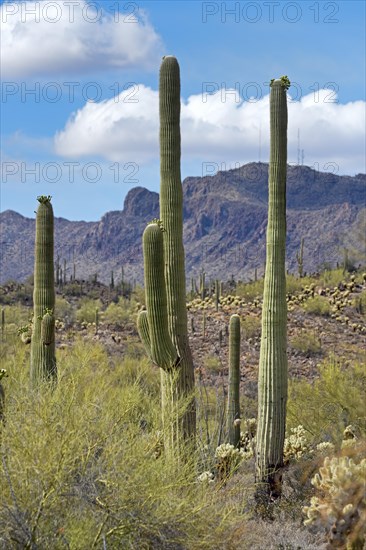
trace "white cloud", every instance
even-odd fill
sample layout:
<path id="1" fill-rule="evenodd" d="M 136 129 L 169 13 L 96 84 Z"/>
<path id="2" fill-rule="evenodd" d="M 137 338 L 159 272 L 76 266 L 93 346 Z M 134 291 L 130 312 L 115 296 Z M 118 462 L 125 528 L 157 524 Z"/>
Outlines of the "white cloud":
<path id="1" fill-rule="evenodd" d="M 71 117 L 62 131 L 55 135 L 55 149 L 58 154 L 68 157 L 97 156 L 116 162 L 132 161 L 143 164 L 158 157 L 158 92 L 140 84 L 134 98 L 138 100 L 135 104 L 128 101 L 128 90 L 116 97 L 99 103 L 88 103 Z M 227 168 L 236 161 L 241 163 L 259 160 L 259 135 L 261 131 L 261 161 L 268 161 L 269 151 L 269 94 L 256 102 L 243 101 L 239 96 L 227 95 L 223 102 L 222 93 L 207 96 L 207 101 L 203 103 L 201 94 L 193 95 L 182 102 L 181 119 L 182 147 L 182 163 L 192 161 L 226 163 Z M 327 163 L 335 163 L 335 172 L 341 174 L 352 174 L 365 171 L 365 135 L 363 123 L 365 116 L 365 102 L 359 101 L 343 104 L 326 102 L 330 90 L 320 90 L 317 98 L 312 94 L 305 96 L 299 101 L 289 101 L 288 150 L 288 162 L 297 163 L 298 128 L 300 128 L 300 147 L 305 153 L 304 163 L 325 171 L 334 170 Z"/>
<path id="2" fill-rule="evenodd" d="M 132 13 L 132 8 L 138 4 L 130 3 L 129 12 L 121 12 L 109 13 L 104 10 L 102 1 L 100 11 L 96 10 L 95 4 L 89 5 L 86 0 L 65 1 L 61 0 L 39 0 L 23 2 L 7 2 L 0 5 L 1 29 L 1 63 L 3 79 L 33 77 L 62 74 L 79 74 L 125 68 L 137 67 L 146 68 L 156 67 L 161 57 L 162 41 L 147 19 L 143 11 Z"/>

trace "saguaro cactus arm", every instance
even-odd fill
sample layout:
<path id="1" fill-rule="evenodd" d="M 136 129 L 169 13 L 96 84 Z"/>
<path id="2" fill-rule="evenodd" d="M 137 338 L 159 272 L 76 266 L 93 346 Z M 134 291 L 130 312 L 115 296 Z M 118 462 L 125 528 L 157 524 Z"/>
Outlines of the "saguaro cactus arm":
<path id="1" fill-rule="evenodd" d="M 42 318 L 41 323 L 41 341 L 43 345 L 48 345 L 54 343 L 55 335 L 55 319 L 52 310 L 46 310 L 46 311 Z"/>
<path id="2" fill-rule="evenodd" d="M 150 345 L 150 354 L 154 362 L 159 366 L 165 370 L 170 370 L 176 364 L 177 358 L 177 352 L 169 334 L 168 327 L 167 299 L 164 272 L 163 232 L 157 223 L 152 223 L 147 226 L 143 235 L 143 247 L 146 303 Z M 147 345 L 146 335 L 144 342 Z"/>

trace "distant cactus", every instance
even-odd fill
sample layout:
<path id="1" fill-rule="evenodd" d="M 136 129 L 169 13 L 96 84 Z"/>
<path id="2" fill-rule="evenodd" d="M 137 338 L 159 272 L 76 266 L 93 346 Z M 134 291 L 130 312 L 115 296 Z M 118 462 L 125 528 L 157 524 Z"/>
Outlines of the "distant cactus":
<path id="1" fill-rule="evenodd" d="M 1 331 L 2 339 L 4 339 L 5 333 L 5 310 L 3 307 L 1 310 Z"/>
<path id="2" fill-rule="evenodd" d="M 303 254 L 304 242 L 304 238 L 301 239 L 300 249 L 297 253 L 296 251 L 296 258 L 298 265 L 298 270 L 299 278 L 302 278 L 303 276 Z"/>
<path id="3" fill-rule="evenodd" d="M 200 288 L 201 300 L 204 300 L 205 298 L 205 273 L 203 270 L 202 273 L 200 275 Z"/>
<path id="4" fill-rule="evenodd" d="M 366 528 L 366 496 L 365 492 L 366 476 L 366 458 L 357 464 L 350 458 L 345 456 L 331 458 L 326 457 L 323 465 L 312 480 L 312 484 L 319 491 L 319 496 L 312 497 L 310 506 L 303 507 L 303 512 L 307 515 L 304 525 L 317 524 L 327 529 L 327 536 L 329 544 L 328 548 L 340 548 L 350 550 L 360 550 L 364 547 Z"/>
<path id="5" fill-rule="evenodd" d="M 1 380 L 6 377 L 7 377 L 7 373 L 6 369 L 0 369 L 0 420 L 1 422 L 4 418 L 4 414 L 5 396 L 5 392 L 3 387 L 1 383 Z"/>
<path id="6" fill-rule="evenodd" d="M 34 277 L 34 292 L 33 296 L 34 310 L 31 346 L 31 380 L 35 386 L 43 379 L 55 378 L 57 373 L 56 368 L 54 326 L 54 311 L 55 301 L 54 278 L 54 219 L 52 206 L 50 201 L 52 197 L 38 196 L 39 205 L 36 218 L 35 258 Z"/>
<path id="7" fill-rule="evenodd" d="M 95 311 L 95 333 L 97 334 L 98 329 L 99 325 L 99 308 L 96 308 Z"/>
<path id="8" fill-rule="evenodd" d="M 229 371 L 227 417 L 227 430 L 229 443 L 235 447 L 238 447 L 240 438 L 240 396 L 239 392 L 240 382 L 240 316 L 235 314 L 230 317 L 229 334 Z"/>
<path id="9" fill-rule="evenodd" d="M 217 312 L 219 308 L 220 296 L 220 287 L 219 282 L 216 278 L 215 283 L 215 308 Z"/>
<path id="10" fill-rule="evenodd" d="M 285 260 L 286 244 L 286 181 L 287 159 L 287 103 L 286 90 L 289 84 L 287 76 L 280 79 L 271 81 L 270 104 L 270 145 L 268 219 L 266 243 L 266 263 L 262 315 L 262 331 L 259 366 L 258 401 L 258 425 L 256 455 L 256 479 L 258 483 L 257 500 L 260 506 L 280 496 L 282 483 L 283 451 L 285 435 L 287 392 L 287 317 Z"/>

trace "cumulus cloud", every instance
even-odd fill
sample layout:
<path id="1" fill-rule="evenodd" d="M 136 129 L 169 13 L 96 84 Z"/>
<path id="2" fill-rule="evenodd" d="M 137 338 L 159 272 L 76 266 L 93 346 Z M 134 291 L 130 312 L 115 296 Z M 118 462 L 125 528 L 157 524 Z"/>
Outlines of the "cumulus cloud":
<path id="1" fill-rule="evenodd" d="M 15 79 L 62 74 L 79 74 L 125 68 L 155 68 L 161 57 L 162 41 L 143 13 L 134 2 L 125 5 L 126 11 L 105 12 L 102 1 L 100 9 L 84 0 L 65 1 L 61 0 L 48 0 L 26 1 L 20 2 L 7 2 L 0 5 L 1 28 L 1 56 L 2 78 Z"/>
<path id="2" fill-rule="evenodd" d="M 88 103 L 68 120 L 64 129 L 55 135 L 55 149 L 58 154 L 68 157 L 97 156 L 116 162 L 134 161 L 142 164 L 158 157 L 158 92 L 139 84 L 138 89 L 125 91 L 114 98 L 97 103 Z M 182 147 L 182 161 L 216 162 L 220 167 L 232 168 L 233 163 L 256 161 L 261 153 L 261 161 L 269 161 L 269 95 L 264 96 L 258 101 L 244 101 L 237 92 L 223 94 L 222 90 L 206 97 L 201 94 L 191 95 L 186 101 L 182 100 L 181 119 Z M 336 102 L 328 103 L 329 90 L 320 90 L 318 95 L 308 94 L 299 101 L 291 101 L 289 96 L 288 161 L 297 163 L 298 133 L 300 128 L 300 148 L 304 150 L 304 163 L 322 171 L 333 171 L 340 174 L 352 174 L 365 171 L 365 136 L 363 124 L 365 116 L 365 102 L 359 101 L 342 104 Z M 137 101 L 130 103 L 129 98 Z"/>

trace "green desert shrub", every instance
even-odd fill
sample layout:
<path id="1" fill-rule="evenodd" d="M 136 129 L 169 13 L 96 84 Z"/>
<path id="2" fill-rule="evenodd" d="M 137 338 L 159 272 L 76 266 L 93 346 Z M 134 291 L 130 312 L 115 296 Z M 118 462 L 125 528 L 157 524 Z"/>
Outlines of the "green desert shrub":
<path id="1" fill-rule="evenodd" d="M 67 322 L 72 323 L 75 318 L 75 312 L 74 308 L 71 303 L 64 298 L 56 295 L 55 304 L 55 310 L 56 318 L 63 322 Z"/>
<path id="2" fill-rule="evenodd" d="M 293 294 L 300 293 L 303 289 L 304 287 L 316 282 L 316 280 L 310 277 L 304 277 L 300 278 L 295 276 L 289 273 L 286 277 L 286 289 L 287 293 L 292 295 Z"/>
<path id="3" fill-rule="evenodd" d="M 96 308 L 101 309 L 102 305 L 101 301 L 88 298 L 83 298 L 80 302 L 79 308 L 76 312 L 76 321 L 81 322 L 91 323 L 95 322 L 95 314 Z"/>
<path id="4" fill-rule="evenodd" d="M 294 428 L 301 424 L 310 436 L 310 442 L 316 444 L 326 441 L 330 441 L 340 448 L 344 429 L 349 425 L 354 425 L 359 433 L 365 437 L 366 429 L 365 403 L 366 395 L 366 372 L 363 364 L 343 365 L 333 357 L 323 361 L 319 369 L 319 377 L 310 383 L 308 380 L 290 380 L 289 387 L 289 395 L 287 413 L 287 421 L 288 429 Z"/>
<path id="5" fill-rule="evenodd" d="M 320 276 L 319 281 L 319 285 L 323 287 L 334 287 L 349 277 L 349 275 L 343 273 L 343 268 L 337 268 L 339 269 L 327 270 L 323 271 Z"/>
<path id="6" fill-rule="evenodd" d="M 366 290 L 363 290 L 360 294 L 356 295 L 354 299 L 353 300 L 353 305 L 358 313 L 362 315 L 366 315 Z"/>
<path id="7" fill-rule="evenodd" d="M 247 301 L 251 301 L 257 298 L 262 298 L 263 294 L 264 283 L 263 279 L 257 279 L 259 280 L 247 283 L 241 283 L 236 286 L 235 294 L 243 298 Z"/>
<path id="8" fill-rule="evenodd" d="M 207 371 L 211 373 L 218 373 L 223 370 L 223 366 L 221 361 L 219 357 L 211 355 L 204 357 L 204 366 Z"/>
<path id="9" fill-rule="evenodd" d="M 302 330 L 302 331 L 293 336 L 289 338 L 289 343 L 292 349 L 296 350 L 306 355 L 318 354 L 321 350 L 321 343 L 318 336 L 315 332 L 306 330 Z"/>
<path id="10" fill-rule="evenodd" d="M 4 309 L 5 317 L 5 324 L 13 324 L 17 326 L 21 326 L 27 323 L 32 315 L 32 308 L 18 304 L 14 304 L 10 305 L 5 305 L 0 309 Z"/>
<path id="11" fill-rule="evenodd" d="M 130 302 L 124 298 L 120 298 L 117 304 L 113 302 L 109 304 L 103 315 L 103 319 L 105 323 L 110 324 L 119 325 L 123 325 L 131 319 L 131 314 L 132 314 Z"/>
<path id="12" fill-rule="evenodd" d="M 225 504 L 216 485 L 203 487 L 197 480 L 194 454 L 178 467 L 166 461 L 159 446 L 161 437 L 161 415 L 160 392 L 155 373 L 147 382 L 149 363 L 133 366 L 130 360 L 111 364 L 103 346 L 79 340 L 71 349 L 58 350 L 58 385 L 43 384 L 35 391 L 29 391 L 29 351 L 19 344 L 6 358 L 4 367 L 9 375 L 6 381 L 5 425 L 1 425 L 0 499 L 0 548 L 41 548 L 87 550 L 94 548 L 151 548 L 168 549 L 199 548 L 204 550 L 223 546 L 243 520 L 242 501 L 238 497 L 240 487 L 236 484 L 225 493 Z"/>
<path id="13" fill-rule="evenodd" d="M 304 310 L 308 313 L 312 314 L 325 316 L 329 316 L 331 311 L 331 307 L 328 298 L 318 295 L 317 295 L 312 298 L 309 298 L 302 306 Z"/>
<path id="14" fill-rule="evenodd" d="M 244 339 L 252 338 L 260 335 L 261 331 L 261 318 L 248 315 L 241 317 L 241 326 L 243 333 Z"/>

